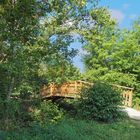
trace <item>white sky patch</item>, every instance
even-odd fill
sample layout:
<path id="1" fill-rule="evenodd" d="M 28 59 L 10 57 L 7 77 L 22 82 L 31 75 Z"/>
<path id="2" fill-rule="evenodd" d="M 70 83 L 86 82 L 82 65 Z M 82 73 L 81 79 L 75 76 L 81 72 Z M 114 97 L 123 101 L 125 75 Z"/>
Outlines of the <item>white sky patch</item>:
<path id="1" fill-rule="evenodd" d="M 45 21 L 43 17 L 42 19 L 39 20 L 41 21 L 39 21 L 41 25 L 45 24 Z"/>
<path id="2" fill-rule="evenodd" d="M 111 18 L 115 19 L 120 23 L 124 20 L 125 16 L 123 12 L 119 10 L 115 9 L 110 9 L 111 17 Z"/>
<path id="3" fill-rule="evenodd" d="M 82 48 L 79 48 L 78 51 L 78 55 L 83 56 L 83 55 L 87 55 L 89 53 L 87 51 Z"/>
<path id="4" fill-rule="evenodd" d="M 130 4 L 126 3 L 124 4 L 123 5 L 123 9 L 128 9 L 130 6 Z"/>
<path id="5" fill-rule="evenodd" d="M 65 26 L 72 26 L 73 24 L 73 22 L 71 21 L 69 21 L 63 24 Z"/>
<path id="6" fill-rule="evenodd" d="M 138 16 L 137 14 L 133 14 L 128 17 L 132 20 L 134 20 L 139 17 Z"/>
<path id="7" fill-rule="evenodd" d="M 66 21 L 65 21 L 62 26 L 69 26 L 70 27 L 74 25 L 75 21 L 71 19 Z"/>

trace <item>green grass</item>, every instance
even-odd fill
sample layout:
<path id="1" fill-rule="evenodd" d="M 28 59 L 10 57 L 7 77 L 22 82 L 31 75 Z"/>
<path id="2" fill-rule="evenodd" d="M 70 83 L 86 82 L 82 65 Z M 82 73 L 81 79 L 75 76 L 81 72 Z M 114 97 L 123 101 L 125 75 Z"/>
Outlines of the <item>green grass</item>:
<path id="1" fill-rule="evenodd" d="M 66 119 L 56 125 L 53 125 L 44 127 L 44 128 L 37 125 L 31 126 L 33 127 L 20 130 L 11 132 L 4 132 L 0 131 L 0 140 L 139 140 L 140 138 L 140 122 L 132 121 L 128 120 L 114 123 L 108 124 L 99 123 L 94 121 L 90 121 L 71 119 Z"/>

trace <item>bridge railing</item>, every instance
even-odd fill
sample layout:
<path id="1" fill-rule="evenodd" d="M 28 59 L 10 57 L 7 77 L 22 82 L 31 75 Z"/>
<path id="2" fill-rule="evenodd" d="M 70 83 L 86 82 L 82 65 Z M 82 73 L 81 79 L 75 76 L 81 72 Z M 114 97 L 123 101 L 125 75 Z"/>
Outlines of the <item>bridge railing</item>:
<path id="1" fill-rule="evenodd" d="M 48 86 L 44 85 L 40 92 L 41 96 L 42 97 L 44 98 L 56 96 L 64 97 L 75 98 L 80 98 L 80 92 L 83 87 L 89 87 L 94 84 L 92 83 L 91 83 L 83 81 L 73 81 L 75 82 L 71 81 L 73 82 L 68 82 L 61 85 L 58 85 L 54 83 L 50 83 Z M 115 88 L 117 88 L 121 89 L 122 93 L 122 97 L 124 98 L 123 102 L 124 106 L 132 107 L 132 102 L 133 88 L 126 87 L 117 85 L 111 85 Z"/>
<path id="2" fill-rule="evenodd" d="M 132 107 L 133 91 L 135 89 L 128 87 L 117 85 L 111 85 L 116 88 L 121 89 L 122 92 L 121 92 L 123 99 L 123 105 L 125 106 Z"/>

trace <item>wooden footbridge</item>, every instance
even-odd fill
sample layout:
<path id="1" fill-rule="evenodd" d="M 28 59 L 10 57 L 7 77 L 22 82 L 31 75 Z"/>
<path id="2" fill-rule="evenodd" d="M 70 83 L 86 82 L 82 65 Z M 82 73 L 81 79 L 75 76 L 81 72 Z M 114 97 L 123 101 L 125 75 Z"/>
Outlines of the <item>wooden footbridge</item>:
<path id="1" fill-rule="evenodd" d="M 47 86 L 45 85 L 41 88 L 40 93 L 41 97 L 44 98 L 52 98 L 56 97 L 67 98 L 80 98 L 80 92 L 83 87 L 89 87 L 94 84 L 92 83 L 91 83 L 83 81 L 70 81 L 72 82 L 63 83 L 65 84 L 58 85 L 54 83 L 51 83 Z M 124 105 L 125 106 L 132 107 L 132 98 L 133 88 L 126 87 L 117 85 L 111 85 L 115 88 L 120 88 L 122 91 L 122 95 L 124 99 L 123 103 Z"/>

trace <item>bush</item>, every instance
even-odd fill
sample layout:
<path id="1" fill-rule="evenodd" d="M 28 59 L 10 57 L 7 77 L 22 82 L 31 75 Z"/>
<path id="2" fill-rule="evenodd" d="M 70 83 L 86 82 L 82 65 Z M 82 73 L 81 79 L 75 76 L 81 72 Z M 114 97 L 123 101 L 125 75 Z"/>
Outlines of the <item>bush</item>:
<path id="1" fill-rule="evenodd" d="M 6 128 L 6 130 L 18 128 L 20 123 L 20 121 L 23 121 L 20 118 L 22 114 L 21 113 L 20 106 L 20 102 L 13 100 L 7 100 L 3 101 L 0 101 L 0 109 L 1 107 L 0 114 L 0 128 L 1 130 L 5 130 Z"/>
<path id="2" fill-rule="evenodd" d="M 121 118 L 123 113 L 122 112 L 120 108 L 120 107 L 122 104 L 122 97 L 120 96 L 120 92 L 112 88 L 110 85 L 103 83 L 97 82 L 99 83 L 95 83 L 94 86 L 93 86 L 89 88 L 83 89 L 82 93 L 82 97 L 80 101 L 80 114 L 85 117 L 89 119 L 94 119 L 99 121 L 110 122 L 114 121 L 117 119 Z"/>
<path id="3" fill-rule="evenodd" d="M 63 112 L 62 110 L 58 108 L 58 106 L 50 101 L 43 101 L 38 108 L 34 108 L 32 112 L 31 111 L 31 115 L 34 121 L 38 122 L 42 125 L 46 123 L 54 123 L 60 120 L 63 116 Z"/>
<path id="4" fill-rule="evenodd" d="M 12 130 L 19 129 L 24 127 L 28 127 L 32 124 L 35 124 L 32 122 L 37 122 L 37 124 L 41 124 L 42 125 L 48 123 L 56 122 L 60 120 L 61 119 L 63 115 L 63 111 L 61 110 L 59 110 L 58 106 L 49 101 L 40 102 L 40 100 L 27 101 L 25 100 L 18 100 L 12 99 L 10 100 L 0 100 L 0 130 Z"/>
<path id="5" fill-rule="evenodd" d="M 9 100 L 0 100 L 0 130 L 11 130 L 18 129 L 24 126 L 29 126 L 29 121 L 31 121 L 31 118 L 29 114 L 28 109 L 31 103 L 30 104 L 26 102 L 22 101 L 18 99 L 11 99 Z"/>

